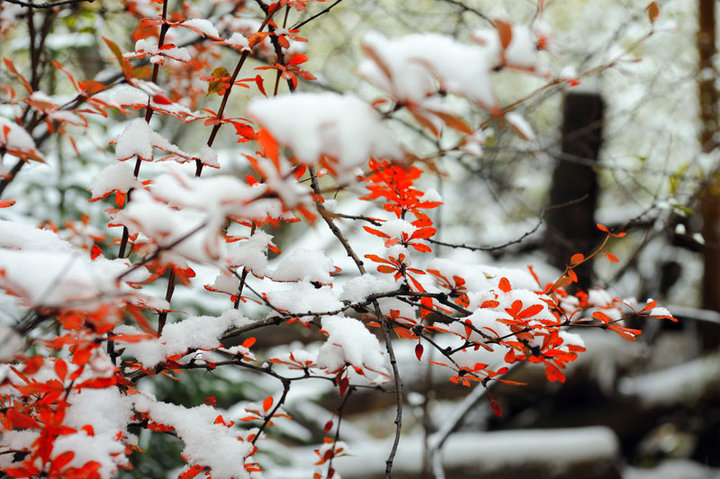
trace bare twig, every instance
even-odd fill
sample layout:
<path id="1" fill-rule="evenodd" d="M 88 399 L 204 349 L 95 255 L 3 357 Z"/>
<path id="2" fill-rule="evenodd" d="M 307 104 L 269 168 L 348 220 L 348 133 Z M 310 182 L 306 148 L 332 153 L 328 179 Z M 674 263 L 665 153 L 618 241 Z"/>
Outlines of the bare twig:
<path id="1" fill-rule="evenodd" d="M 460 7 L 464 11 L 470 12 L 481 18 L 489 23 L 493 25 L 496 24 L 490 18 L 480 11 L 465 4 L 465 3 L 458 0 L 442 0 L 445 2 Z"/>
<path id="2" fill-rule="evenodd" d="M 536 232 L 544 222 L 544 217 L 547 212 L 551 210 L 570 206 L 583 201 L 589 196 L 586 194 L 580 197 L 561 204 L 547 206 L 543 209 L 538 221 L 534 227 L 515 239 L 499 245 L 491 246 L 474 246 L 463 244 L 450 243 L 432 239 L 431 238 L 426 240 L 430 243 L 453 248 L 460 248 L 475 251 L 485 251 L 489 252 L 501 250 L 513 245 L 518 244 Z"/>
<path id="3" fill-rule="evenodd" d="M 442 426 L 438 431 L 431 436 L 429 441 L 430 447 L 430 460 L 433 467 L 433 471 L 435 479 L 444 478 L 440 456 L 441 450 L 449 436 L 459 428 L 469 413 L 488 392 L 489 388 L 493 387 L 499 381 L 492 381 L 483 386 L 477 385 L 470 394 L 465 397 L 460 405 L 453 410 L 454 412 L 448 420 L 442 422 Z M 513 363 L 507 372 L 499 377 L 503 377 L 523 363 Z"/>
<path id="4" fill-rule="evenodd" d="M 336 1 L 324 9 L 305 20 L 295 24 L 291 27 L 291 31 L 299 28 L 316 19 L 317 18 L 330 12 L 330 10 L 340 3 L 343 0 L 336 0 Z"/>
<path id="5" fill-rule="evenodd" d="M 63 0 L 56 2 L 52 2 L 38 3 L 28 2 L 21 0 L 0 0 L 0 3 L 5 2 L 18 5 L 29 8 L 40 9 L 47 9 L 56 7 L 61 6 L 77 4 L 85 2 L 94 3 L 95 0 Z"/>

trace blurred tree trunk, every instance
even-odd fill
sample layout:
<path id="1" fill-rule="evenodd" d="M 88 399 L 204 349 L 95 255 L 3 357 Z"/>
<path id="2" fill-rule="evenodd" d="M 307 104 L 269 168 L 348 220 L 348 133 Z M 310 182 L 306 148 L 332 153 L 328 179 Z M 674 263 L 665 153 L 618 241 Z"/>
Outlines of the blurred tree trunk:
<path id="1" fill-rule="evenodd" d="M 598 190 L 596 167 L 602 142 L 603 112 L 603 102 L 600 94 L 586 93 L 570 93 L 565 97 L 564 116 L 562 130 L 562 153 L 553 173 L 547 221 L 546 248 L 551 263 L 560 269 L 564 268 L 569 262 L 571 256 L 576 253 L 588 254 L 596 245 L 599 239 L 599 232 L 595 225 L 595 211 L 597 202 Z M 576 269 L 579 280 L 578 286 L 583 289 L 592 286 L 593 274 L 592 262 L 588 261 Z"/>
<path id="2" fill-rule="evenodd" d="M 718 92 L 715 86 L 716 72 L 713 63 L 713 57 L 717 54 L 716 37 L 715 0 L 699 0 L 698 9 L 698 19 L 699 25 L 697 37 L 698 59 L 698 95 L 701 126 L 699 137 L 703 153 L 711 153 L 718 145 Z M 720 311 L 720 170 L 716 167 L 707 180 L 700 193 L 700 212 L 703 222 L 702 232 L 705 243 L 703 251 L 704 261 L 704 270 L 702 286 L 702 308 Z M 718 345 L 717 334 L 701 334 L 702 340 L 706 349 L 713 348 Z"/>

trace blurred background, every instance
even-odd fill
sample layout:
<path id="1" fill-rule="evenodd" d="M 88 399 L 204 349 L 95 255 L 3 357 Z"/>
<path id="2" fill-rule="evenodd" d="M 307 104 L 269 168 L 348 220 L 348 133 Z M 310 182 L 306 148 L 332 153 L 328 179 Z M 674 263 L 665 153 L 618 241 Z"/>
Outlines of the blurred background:
<path id="1" fill-rule="evenodd" d="M 631 325 L 646 331 L 635 343 L 598 330 L 580 331 L 588 350 L 568 371 L 566 383 L 548 383 L 543 370 L 529 365 L 514 369 L 509 378 L 527 386 L 498 385 L 491 391 L 504 416 L 494 416 L 485 397 L 465 403 L 469 390 L 450 382 L 444 372 L 415 361 L 411 344 L 398 343 L 405 382 L 407 403 L 403 439 L 393 477 L 443 477 L 425 456 L 433 433 L 443 430 L 458 410 L 469 410 L 443 445 L 442 461 L 445 478 L 687 478 L 720 478 L 720 192 L 716 17 L 714 0 L 658 0 L 659 16 L 651 24 L 646 3 L 633 0 L 545 0 L 542 15 L 535 0 L 388 0 L 327 2 L 299 14 L 298 23 L 334 2 L 338 5 L 302 29 L 309 60 L 306 67 L 318 80 L 300 83 L 303 91 L 351 91 L 371 101 L 379 94 L 357 74 L 363 36 L 375 30 L 388 37 L 431 31 L 467 41 L 473 31 L 491 28 L 495 18 L 549 32 L 549 44 L 541 59 L 550 76 L 501 71 L 494 84 L 501 106 L 531 96 L 518 109 L 535 131 L 534 141 L 523 141 L 505 124 L 494 122 L 483 133 L 483 153 L 440 155 L 436 164 L 442 174 L 427 178 L 425 187 L 440 191 L 445 204 L 434 213 L 440 241 L 478 245 L 473 251 L 436 246 L 437 254 L 473 263 L 524 268 L 531 263 L 544 281 L 553 281 L 575 252 L 589 253 L 599 240 L 595 222 L 629 234 L 608 247 L 622 263 L 588 262 L 580 274 L 582 287 L 603 286 L 618 296 L 656 299 L 680 320 Z M 394 428 L 394 395 L 357 391 L 344 403 L 331 384 L 311 382 L 292 391 L 286 408 L 295 420 L 279 420 L 258 454 L 269 478 L 311 477 L 313 450 L 323 441 L 323 426 L 343 404 L 342 438 L 353 452 L 335 463 L 344 478 L 384 477 L 384 459 Z M 74 225 L 86 233 L 104 228 L 103 203 L 87 204 L 87 180 L 115 158 L 109 140 L 118 136 L 120 125 L 100 119 L 92 127 L 98 133 L 74 144 L 52 144 L 52 171 L 31 164 L 8 188 L 10 195 L 27 195 L 35 211 L 13 208 L 9 214 L 62 224 L 88 210 L 96 224 Z M 106 35 L 132 51 L 131 33 L 138 21 L 125 2 L 82 3 L 59 13 L 47 43 L 47 56 L 90 77 L 110 75 L 99 38 Z M 277 389 L 272 378 L 224 368 L 212 374 L 189 370 L 181 382 L 159 377 L 140 384 L 159 398 L 192 407 L 212 395 L 228 412 Z M 121 477 L 166 477 L 182 466 L 181 444 L 170 436 L 143 431 L 134 469 Z M 279 247 L 312 245 L 337 258 L 342 256 L 329 233 L 293 226 L 272 231 Z M 389 122 L 400 138 L 419 155 L 433 156 L 452 140 L 424 135 L 407 116 L 398 115 Z M 318 338 L 296 326 L 284 326 L 259 339 L 253 350 L 270 357 L 277 346 L 293 343 L 308 349 L 319 347 Z M 27 55 L 26 29 L 9 27 L 19 10 L 0 3 L 0 56 Z M 233 54 L 224 52 L 205 56 L 206 63 L 187 75 L 185 90 L 198 89 L 190 108 L 212 107 L 219 98 L 204 96 L 205 83 L 197 80 Z M 185 290 L 176 292 L 177 309 L 196 314 L 215 314 L 227 306 L 227 299 Z M 224 172 L 248 173 L 233 132 L 223 130 L 216 145 Z M 228 15 L 222 2 L 186 1 L 177 10 L 187 17 L 216 19 Z M 199 140 L 202 128 L 168 122 L 155 126 L 182 148 Z M 234 7 L 241 17 L 257 20 L 257 9 L 240 1 Z M 482 123 L 484 112 L 468 109 L 465 114 L 472 124 Z M 242 112 L 249 95 L 234 96 L 233 112 Z M 546 86 L 557 75 L 579 80 Z M 344 208 L 362 215 L 364 205 L 345 203 Z M 48 79 L 61 96 L 65 79 Z M 253 66 L 265 65 L 270 59 L 256 54 Z M 139 11 L 155 8 L 150 3 L 136 2 Z M 143 165 L 143 175 L 153 177 L 153 166 Z M 240 27 L 227 21 L 226 31 Z"/>

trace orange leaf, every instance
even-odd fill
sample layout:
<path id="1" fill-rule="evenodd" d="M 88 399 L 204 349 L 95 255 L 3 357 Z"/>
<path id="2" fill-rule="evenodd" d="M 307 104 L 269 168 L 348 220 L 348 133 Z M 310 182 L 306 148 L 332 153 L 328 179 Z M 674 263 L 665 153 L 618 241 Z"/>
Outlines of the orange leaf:
<path id="1" fill-rule="evenodd" d="M 620 261 L 616 256 L 606 251 L 604 252 L 607 258 L 612 262 L 619 263 Z"/>
<path id="2" fill-rule="evenodd" d="M 257 133 L 256 138 L 263 151 L 264 156 L 271 160 L 275 165 L 279 171 L 279 153 L 278 146 L 275 140 L 272 136 L 268 131 L 264 129 L 260 129 Z"/>
<path id="3" fill-rule="evenodd" d="M 600 311 L 596 311 L 592 313 L 592 317 L 606 324 L 610 323 L 612 320 L 608 315 Z"/>
<path id="4" fill-rule="evenodd" d="M 9 420 L 13 427 L 17 427 L 25 429 L 40 429 L 41 425 L 34 420 L 34 419 L 29 416 L 14 409 L 8 409 L 6 413 L 6 418 Z"/>
<path id="5" fill-rule="evenodd" d="M 263 402 L 263 407 L 264 411 L 269 411 L 272 406 L 274 401 L 272 396 L 268 396 Z"/>
<path id="6" fill-rule="evenodd" d="M 506 50 L 510 44 L 512 40 L 512 26 L 508 23 L 501 20 L 495 20 L 494 24 L 498 32 L 501 44 L 502 49 Z"/>
<path id="7" fill-rule="evenodd" d="M 506 293 L 510 292 L 512 288 L 510 283 L 508 279 L 504 277 L 502 277 L 499 282 L 499 286 L 500 290 Z"/>
<path id="8" fill-rule="evenodd" d="M 574 267 L 584 262 L 585 258 L 583 254 L 579 253 L 572 255 L 570 262 L 570 267 Z"/>
<path id="9" fill-rule="evenodd" d="M 123 52 L 117 44 L 105 37 L 102 38 L 106 44 L 116 58 L 120 64 L 124 77 L 129 80 L 133 77 L 132 66 L 125 57 L 124 59 Z"/>
<path id="10" fill-rule="evenodd" d="M 72 451 L 67 451 L 60 454 L 52 461 L 51 465 L 51 469 L 56 472 L 60 470 L 73 460 L 75 453 Z"/>
<path id="11" fill-rule="evenodd" d="M 61 381 L 64 381 L 65 378 L 67 373 L 67 365 L 63 359 L 57 359 L 54 364 L 54 367 L 56 374 Z"/>
<path id="12" fill-rule="evenodd" d="M 92 378 L 81 383 L 76 386 L 77 389 L 88 388 L 92 388 L 101 389 L 109 387 L 115 385 L 117 382 L 115 377 L 96 378 Z"/>
<path id="13" fill-rule="evenodd" d="M 649 20 L 651 24 L 654 24 L 660 12 L 660 9 L 657 2 L 655 1 L 654 1 L 647 5 L 646 9 L 648 17 Z"/>
<path id="14" fill-rule="evenodd" d="M 543 310 L 543 305 L 537 304 L 531 306 L 520 312 L 517 316 L 517 318 L 522 319 L 528 318 L 534 316 Z"/>

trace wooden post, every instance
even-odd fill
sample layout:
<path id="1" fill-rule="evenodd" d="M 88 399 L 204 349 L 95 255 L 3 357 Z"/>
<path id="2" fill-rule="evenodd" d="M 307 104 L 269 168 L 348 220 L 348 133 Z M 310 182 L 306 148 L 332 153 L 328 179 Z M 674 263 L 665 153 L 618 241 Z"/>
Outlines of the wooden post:
<path id="1" fill-rule="evenodd" d="M 546 248 L 551 264 L 562 269 L 568 264 L 572 255 L 576 253 L 589 254 L 601 238 L 594 218 L 598 194 L 598 186 L 595 168 L 598 161 L 602 140 L 603 115 L 604 105 L 600 95 L 593 93 L 571 93 L 566 95 L 562 131 L 562 152 L 553 173 L 547 219 Z M 579 279 L 578 287 L 585 289 L 592 286 L 593 276 L 592 262 L 590 261 L 575 269 Z"/>
<path id="2" fill-rule="evenodd" d="M 701 128 L 699 134 L 699 139 L 703 153 L 709 153 L 718 146 L 718 92 L 715 86 L 717 73 L 713 65 L 713 58 L 717 53 L 715 26 L 715 0 L 699 0 L 698 9 L 698 18 L 699 26 L 697 36 L 698 62 L 698 97 Z M 702 308 L 720 311 L 720 170 L 716 167 L 715 171 L 711 173 L 700 193 L 700 211 L 703 221 L 702 233 L 705 243 L 703 251 L 704 263 L 704 271 L 702 287 Z"/>

